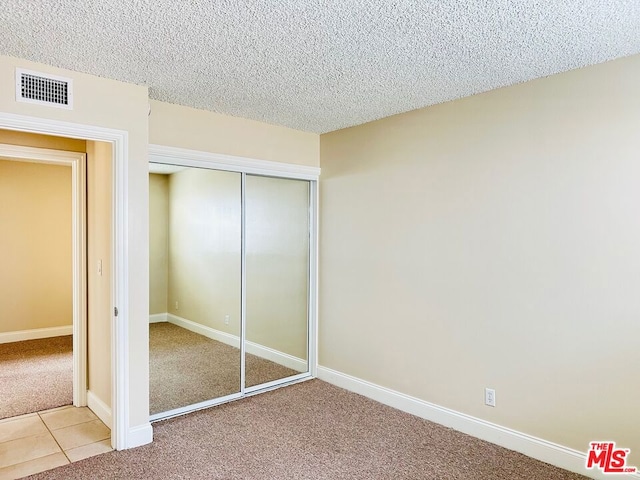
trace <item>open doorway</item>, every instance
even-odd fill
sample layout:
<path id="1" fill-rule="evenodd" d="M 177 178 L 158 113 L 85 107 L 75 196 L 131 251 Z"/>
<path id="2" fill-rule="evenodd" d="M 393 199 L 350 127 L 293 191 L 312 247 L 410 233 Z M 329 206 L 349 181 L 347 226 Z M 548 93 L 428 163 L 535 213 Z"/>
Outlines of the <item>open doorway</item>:
<path id="1" fill-rule="evenodd" d="M 73 206 L 74 200 L 72 162 L 84 162 L 84 153 L 69 152 L 62 158 L 46 158 L 45 150 L 0 145 L 0 227 L 3 233 L 0 237 L 0 261 L 2 268 L 0 279 L 0 302 L 4 307 L 4 314 L 0 320 L 0 371 L 3 387 L 0 396 L 0 419 L 51 409 L 73 403 L 73 325 L 75 321 L 85 324 L 83 311 L 76 312 L 74 302 L 83 292 L 74 292 L 74 273 L 81 271 L 74 258 L 74 230 L 85 222 L 76 217 Z"/>
<path id="2" fill-rule="evenodd" d="M 5 256 L 0 288 L 0 296 L 11 311 L 0 323 L 0 374 L 4 388 L 0 397 L 0 441 L 15 442 L 44 442 L 61 452 L 49 453 L 62 463 L 83 458 L 88 450 L 96 454 L 111 449 L 112 400 L 111 349 L 111 321 L 113 308 L 112 201 L 112 149 L 109 143 L 0 130 L 0 223 L 5 234 L 0 241 L 0 254 Z M 45 430 L 37 434 L 9 440 L 2 438 L 3 431 L 19 422 L 25 423 L 21 435 L 43 429 L 35 424 L 42 422 Z M 39 460 L 28 456 L 39 449 L 34 448 L 24 459 L 17 456 L 9 460 L 17 465 Z"/>
<path id="3" fill-rule="evenodd" d="M 113 309 L 110 313 L 110 370 L 104 374 L 110 376 L 111 396 L 110 400 L 111 434 L 112 446 L 118 450 L 130 448 L 152 442 L 153 432 L 150 422 L 139 421 L 139 413 L 130 401 L 133 394 L 144 388 L 144 374 L 138 385 L 131 386 L 130 377 L 130 356 L 131 352 L 129 338 L 134 323 L 130 321 L 131 313 L 131 305 L 137 304 L 129 299 L 131 263 L 138 267 L 138 263 L 129 254 L 128 246 L 138 233 L 130 234 L 129 229 L 130 201 L 129 202 L 130 152 L 129 132 L 102 126 L 75 123 L 47 118 L 0 112 L 0 129 L 16 134 L 36 134 L 40 137 L 74 139 L 89 142 L 93 141 L 108 144 L 110 148 L 111 176 L 110 188 L 112 212 L 110 220 L 112 245 L 110 253 L 112 261 L 111 302 Z M 133 373 L 140 375 L 139 371 L 135 369 Z M 89 404 L 92 397 L 88 397 Z"/>

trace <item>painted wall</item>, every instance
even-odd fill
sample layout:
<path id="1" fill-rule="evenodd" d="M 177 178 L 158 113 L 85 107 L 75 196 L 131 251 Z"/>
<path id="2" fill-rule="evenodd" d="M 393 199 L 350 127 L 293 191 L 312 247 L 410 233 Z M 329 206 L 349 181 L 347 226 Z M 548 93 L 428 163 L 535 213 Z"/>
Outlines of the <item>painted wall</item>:
<path id="1" fill-rule="evenodd" d="M 632 450 L 629 465 L 640 465 L 640 381 L 640 350 L 636 341 L 640 336 L 640 224 L 637 210 L 640 203 L 640 56 L 635 56 L 419 110 L 321 136 L 321 200 L 319 360 L 322 365 L 401 392 L 584 452 L 592 439 L 612 439 Z M 484 387 L 496 388 L 497 408 L 484 406 Z"/>
<path id="2" fill-rule="evenodd" d="M 67 122 L 84 125 L 93 125 L 128 132 L 127 146 L 129 159 L 126 165 L 128 177 L 126 194 L 128 202 L 126 240 L 127 245 L 129 274 L 127 279 L 128 289 L 128 307 L 120 306 L 129 329 L 128 371 L 129 375 L 129 428 L 148 425 L 148 235 L 148 169 L 147 164 L 148 128 L 148 88 L 74 72 L 7 56 L 0 56 L 0 112 Z M 70 77 L 74 80 L 74 110 L 69 110 L 16 102 L 15 97 L 15 67 Z M 0 129 L 5 124 L 0 121 Z"/>
<path id="3" fill-rule="evenodd" d="M 319 135 L 241 118 L 228 116 L 206 111 L 151 100 L 151 113 L 149 117 L 149 143 L 155 144 L 264 160 L 319 167 Z"/>
<path id="4" fill-rule="evenodd" d="M 169 206 L 168 175 L 149 174 L 149 192 L 150 196 L 149 211 L 149 311 L 150 315 L 168 312 L 168 305 L 167 301 L 168 287 L 168 234 Z"/>
<path id="5" fill-rule="evenodd" d="M 0 319 L 0 333 L 65 326 L 71 327 L 73 322 L 72 301 L 72 188 L 71 167 L 0 159 L 0 261 L 0 303 L 3 307 L 3 314 Z"/>
<path id="6" fill-rule="evenodd" d="M 43 135 L 17 131 L 5 130 L 0 129 L 0 143 L 7 144 L 50 149 L 84 153 L 86 152 L 86 141 L 78 139 L 60 137 L 48 135 Z"/>
<path id="7" fill-rule="evenodd" d="M 111 291 L 112 279 L 112 231 L 111 227 L 112 209 L 112 148 L 110 143 L 91 141 L 87 141 L 87 281 L 88 307 L 87 313 L 88 379 L 88 389 L 109 408 L 112 404 L 111 373 L 111 323 L 113 308 Z"/>

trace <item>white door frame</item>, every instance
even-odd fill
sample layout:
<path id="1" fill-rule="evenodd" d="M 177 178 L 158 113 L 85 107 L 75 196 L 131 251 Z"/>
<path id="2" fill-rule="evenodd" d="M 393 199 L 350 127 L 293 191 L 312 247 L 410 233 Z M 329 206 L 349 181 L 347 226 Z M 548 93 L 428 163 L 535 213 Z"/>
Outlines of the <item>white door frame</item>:
<path id="1" fill-rule="evenodd" d="M 112 252 L 113 262 L 112 305 L 119 309 L 119 315 L 112 317 L 111 367 L 112 381 L 112 445 L 119 450 L 131 447 L 129 429 L 129 376 L 128 351 L 129 347 L 128 324 L 129 309 L 128 304 L 128 213 L 128 174 L 127 169 L 129 153 L 128 148 L 128 131 L 78 124 L 43 118 L 19 115 L 0 112 L 0 129 L 3 129 L 107 142 L 112 144 L 113 157 L 112 210 Z"/>
<path id="2" fill-rule="evenodd" d="M 73 406 L 87 406 L 87 294 L 86 249 L 86 155 L 82 153 L 12 145 L 0 144 L 0 156 L 15 161 L 66 166 L 71 168 L 72 186 L 72 311 L 73 339 Z"/>

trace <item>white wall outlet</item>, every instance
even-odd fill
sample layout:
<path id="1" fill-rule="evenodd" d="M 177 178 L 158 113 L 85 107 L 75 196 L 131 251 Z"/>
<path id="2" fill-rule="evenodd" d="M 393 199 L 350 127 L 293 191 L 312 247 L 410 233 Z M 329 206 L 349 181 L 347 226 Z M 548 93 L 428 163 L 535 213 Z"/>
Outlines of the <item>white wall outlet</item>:
<path id="1" fill-rule="evenodd" d="M 101 258 L 99 261 L 98 259 L 98 263 L 97 272 L 100 277 L 101 276 L 103 275 L 103 263 Z"/>
<path id="2" fill-rule="evenodd" d="M 485 405 L 493 407 L 497 406 L 496 405 L 495 390 L 490 388 L 485 388 Z"/>
<path id="3" fill-rule="evenodd" d="M 229 325 L 230 315 L 225 315 L 224 319 L 224 323 L 225 325 Z"/>
<path id="4" fill-rule="evenodd" d="M 175 309 L 178 310 L 179 308 L 179 303 L 177 300 L 175 303 Z"/>

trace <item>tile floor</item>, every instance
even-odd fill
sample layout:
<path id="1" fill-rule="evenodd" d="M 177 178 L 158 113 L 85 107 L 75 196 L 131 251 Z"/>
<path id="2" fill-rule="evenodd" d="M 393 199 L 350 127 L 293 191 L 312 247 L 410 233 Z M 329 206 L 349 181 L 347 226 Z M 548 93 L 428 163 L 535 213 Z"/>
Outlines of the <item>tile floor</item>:
<path id="1" fill-rule="evenodd" d="M 112 450 L 110 443 L 110 430 L 86 407 L 76 408 L 71 405 L 50 410 L 0 420 L 0 480 L 15 479 L 47 470 Z"/>

